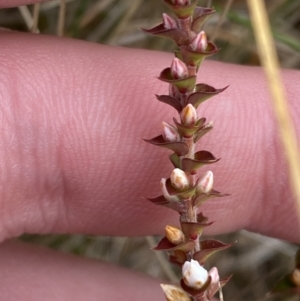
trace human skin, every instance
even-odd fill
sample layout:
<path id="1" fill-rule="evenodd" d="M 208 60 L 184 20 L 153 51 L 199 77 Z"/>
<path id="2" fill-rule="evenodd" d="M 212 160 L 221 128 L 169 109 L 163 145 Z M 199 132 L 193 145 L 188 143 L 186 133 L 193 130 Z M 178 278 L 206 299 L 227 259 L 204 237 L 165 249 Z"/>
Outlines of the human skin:
<path id="1" fill-rule="evenodd" d="M 170 175 L 172 167 L 167 158 L 169 151 L 146 144 L 141 138 L 151 138 L 161 132 L 161 121 L 170 121 L 176 114 L 174 109 L 158 102 L 152 94 L 166 94 L 167 86 L 155 78 L 163 68 L 169 66 L 173 55 L 151 51 L 115 48 L 68 39 L 3 31 L 0 36 L 0 114 L 1 130 L 0 159 L 0 237 L 1 241 L 26 233 L 79 233 L 101 235 L 135 236 L 161 234 L 166 224 L 174 225 L 178 224 L 178 214 L 153 205 L 144 198 L 160 195 L 159 179 Z M 232 193 L 230 197 L 212 200 L 203 206 L 203 213 L 216 223 L 207 229 L 206 234 L 215 234 L 245 229 L 300 243 L 300 232 L 288 179 L 286 165 L 271 107 L 271 102 L 263 72 L 260 68 L 238 66 L 206 61 L 199 72 L 199 81 L 220 88 L 230 84 L 227 90 L 203 104 L 199 109 L 199 115 L 215 121 L 215 129 L 201 140 L 199 147 L 210 151 L 222 160 L 209 167 L 215 173 L 215 188 L 225 193 Z M 0 290 L 3 300 L 99 300 L 105 297 L 109 300 L 120 298 L 120 294 L 130 300 L 140 300 L 142 292 L 144 301 L 164 298 L 156 281 L 106 264 L 83 259 L 7 240 L 0 247 Z M 300 115 L 298 102 L 300 72 L 287 70 L 282 73 L 294 121 Z M 14 1 L 0 1 L 0 7 L 13 6 Z"/>

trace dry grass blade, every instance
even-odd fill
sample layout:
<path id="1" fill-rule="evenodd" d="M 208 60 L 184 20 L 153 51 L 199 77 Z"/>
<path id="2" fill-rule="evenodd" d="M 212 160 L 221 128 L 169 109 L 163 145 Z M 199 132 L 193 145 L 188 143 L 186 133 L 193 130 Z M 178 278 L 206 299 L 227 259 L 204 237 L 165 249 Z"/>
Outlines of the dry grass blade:
<path id="1" fill-rule="evenodd" d="M 233 0 L 227 0 L 225 7 L 221 15 L 217 25 L 214 31 L 210 40 L 213 42 L 215 38 L 216 37 L 219 30 L 224 21 L 225 18 L 233 3 Z"/>
<path id="2" fill-rule="evenodd" d="M 19 6 L 18 8 L 22 16 L 29 31 L 32 31 L 32 29 L 34 25 L 34 19 L 28 7 L 29 6 Z M 39 32 L 38 30 L 34 32 Z"/>
<path id="3" fill-rule="evenodd" d="M 101 0 L 94 3 L 85 11 L 85 12 L 79 24 L 80 27 L 82 28 L 87 26 L 94 21 L 95 18 L 111 4 L 111 1 L 109 0 Z"/>
<path id="4" fill-rule="evenodd" d="M 38 3 L 34 5 L 33 16 L 33 23 L 31 31 L 34 33 L 35 33 L 39 32 L 38 25 L 39 16 L 40 8 L 40 3 Z"/>
<path id="5" fill-rule="evenodd" d="M 176 283 L 180 280 L 179 279 L 173 270 L 169 262 L 168 262 L 162 252 L 156 251 L 155 253 L 156 257 L 159 262 L 162 269 L 165 273 L 171 282 Z M 153 237 L 149 236 L 148 236 L 145 238 L 149 246 L 152 248 L 156 245 L 156 242 Z"/>
<path id="6" fill-rule="evenodd" d="M 66 13 L 66 0 L 60 0 L 59 14 L 58 18 L 57 29 L 57 35 L 59 36 L 63 36 L 64 34 L 65 17 Z"/>
<path id="7" fill-rule="evenodd" d="M 127 24 L 128 22 L 134 14 L 139 8 L 143 2 L 143 0 L 136 0 L 135 2 L 131 2 L 127 3 L 128 10 L 127 8 L 126 12 L 116 27 L 115 27 L 110 39 L 108 41 L 109 44 L 114 44 L 118 38 L 119 34 L 122 30 L 128 26 Z"/>
<path id="8" fill-rule="evenodd" d="M 41 4 L 41 11 L 48 11 L 52 9 L 57 8 L 59 5 L 60 7 L 60 0 L 51 0 L 53 1 L 49 1 L 42 3 Z M 74 2 L 77 0 L 66 0 L 66 3 Z"/>
<path id="9" fill-rule="evenodd" d="M 248 5 L 250 12 L 260 58 L 262 64 L 265 70 L 268 80 L 270 90 L 273 100 L 273 105 L 282 142 L 285 152 L 290 176 L 291 186 L 296 198 L 296 207 L 300 225 L 300 175 L 299 154 L 296 135 L 289 112 L 285 93 L 279 71 L 280 68 L 276 52 L 266 9 L 263 1 L 259 0 L 247 0 Z"/>

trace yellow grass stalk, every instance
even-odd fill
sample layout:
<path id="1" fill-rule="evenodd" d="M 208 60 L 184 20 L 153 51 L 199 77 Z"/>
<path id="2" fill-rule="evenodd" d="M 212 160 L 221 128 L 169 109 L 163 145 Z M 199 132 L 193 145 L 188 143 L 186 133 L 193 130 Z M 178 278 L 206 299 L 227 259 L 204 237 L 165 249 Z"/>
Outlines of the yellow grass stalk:
<path id="1" fill-rule="evenodd" d="M 65 19 L 66 11 L 66 0 L 60 0 L 59 15 L 58 14 L 57 31 L 57 35 L 59 36 L 63 36 L 64 34 Z"/>
<path id="2" fill-rule="evenodd" d="M 281 80 L 279 63 L 272 35 L 269 21 L 264 1 L 262 0 L 246 0 L 250 11 L 252 23 L 259 53 L 261 63 L 265 71 L 273 101 L 273 106 L 277 121 L 279 132 L 286 156 L 287 161 L 291 187 L 297 202 L 295 203 L 300 225 L 300 162 L 297 139 L 295 131 L 289 111 L 284 87 Z"/>

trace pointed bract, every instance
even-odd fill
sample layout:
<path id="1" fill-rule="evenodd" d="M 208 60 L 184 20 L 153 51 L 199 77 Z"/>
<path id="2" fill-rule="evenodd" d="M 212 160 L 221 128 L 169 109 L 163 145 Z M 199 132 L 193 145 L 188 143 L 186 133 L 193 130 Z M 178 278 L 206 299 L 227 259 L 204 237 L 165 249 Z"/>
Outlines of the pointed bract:
<path id="1" fill-rule="evenodd" d="M 191 25 L 192 30 L 198 33 L 201 29 L 203 24 L 215 11 L 213 8 L 201 7 L 196 7 L 194 12 L 192 26 Z"/>
<path id="2" fill-rule="evenodd" d="M 161 251 L 171 251 L 180 250 L 185 252 L 189 252 L 193 250 L 195 246 L 195 244 L 193 240 L 190 240 L 186 241 L 179 245 L 175 245 L 170 242 L 166 237 L 165 237 L 161 239 L 161 240 L 155 248 L 153 248 L 154 250 Z"/>
<path id="3" fill-rule="evenodd" d="M 163 195 L 162 195 L 155 198 L 146 198 L 153 203 L 153 204 L 162 206 L 176 211 L 180 214 L 184 213 L 185 211 L 185 207 L 183 203 L 178 201 L 169 201 L 165 199 Z"/>
<path id="4" fill-rule="evenodd" d="M 177 22 L 167 14 L 165 13 L 163 13 L 163 22 L 165 29 L 173 29 L 177 28 Z"/>
<path id="5" fill-rule="evenodd" d="M 182 169 L 186 172 L 196 173 L 196 171 L 200 168 L 205 165 L 214 163 L 220 160 L 220 159 L 215 158 L 210 152 L 203 150 L 195 153 L 195 159 L 184 158 L 182 161 Z"/>
<path id="6" fill-rule="evenodd" d="M 159 146 L 170 149 L 180 156 L 181 156 L 185 155 L 188 151 L 188 147 L 186 143 L 182 142 L 171 142 L 165 141 L 165 140 L 162 135 L 160 135 L 151 139 L 144 139 L 144 141 L 154 145 Z"/>
<path id="7" fill-rule="evenodd" d="M 175 142 L 180 141 L 180 136 L 175 126 L 171 125 L 171 124 L 164 122 L 162 122 L 162 136 L 164 137 L 165 141 L 170 142 Z"/>
<path id="8" fill-rule="evenodd" d="M 197 186 L 197 192 L 199 192 L 207 194 L 212 190 L 213 186 L 213 175 L 212 171 L 207 171 L 202 177 L 199 182 Z"/>

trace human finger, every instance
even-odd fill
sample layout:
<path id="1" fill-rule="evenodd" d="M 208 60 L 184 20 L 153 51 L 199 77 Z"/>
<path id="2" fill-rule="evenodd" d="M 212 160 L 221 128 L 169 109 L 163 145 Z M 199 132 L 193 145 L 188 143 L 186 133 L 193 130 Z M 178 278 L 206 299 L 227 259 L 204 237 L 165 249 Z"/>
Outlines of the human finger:
<path id="1" fill-rule="evenodd" d="M 172 169 L 167 159 L 168 152 L 146 144 L 141 138 L 150 138 L 160 133 L 160 122 L 170 120 L 177 114 L 174 110 L 154 100 L 153 93 L 165 94 L 168 87 L 155 78 L 163 68 L 170 64 L 171 55 L 157 52 L 107 47 L 75 40 L 16 33 L 1 33 L 0 75 L 2 138 L 0 162 L 2 171 L 1 188 L 1 239 L 25 233 L 82 233 L 112 235 L 141 235 L 161 233 L 166 223 L 175 224 L 178 219 L 177 214 L 154 206 L 144 199 L 160 194 L 159 181 L 161 177 L 168 177 Z M 298 241 L 300 237 L 284 161 L 272 113 L 265 81 L 261 69 L 206 62 L 201 69 L 199 79 L 218 88 L 231 84 L 231 88 L 201 106 L 199 114 L 215 121 L 215 130 L 201 141 L 200 147 L 211 151 L 223 160 L 211 167 L 215 174 L 216 189 L 233 194 L 229 197 L 211 201 L 203 207 L 204 213 L 217 222 L 209 228 L 208 233 L 219 233 L 245 228 L 270 235 Z M 287 70 L 284 74 L 295 119 L 299 111 L 295 100 L 299 87 L 293 84 L 299 76 L 298 72 Z"/>

